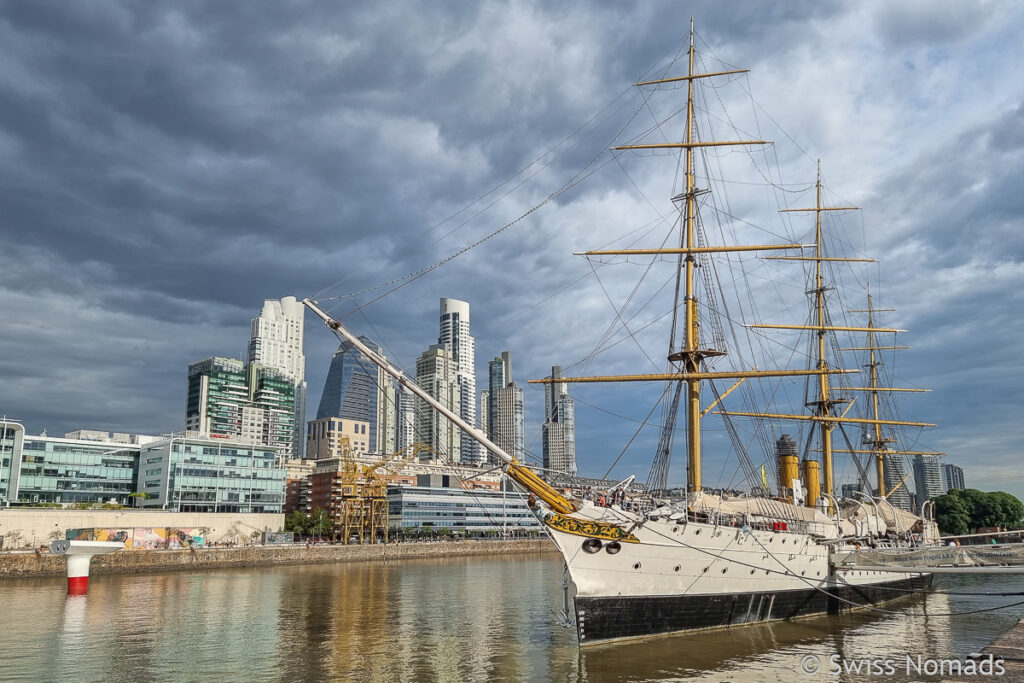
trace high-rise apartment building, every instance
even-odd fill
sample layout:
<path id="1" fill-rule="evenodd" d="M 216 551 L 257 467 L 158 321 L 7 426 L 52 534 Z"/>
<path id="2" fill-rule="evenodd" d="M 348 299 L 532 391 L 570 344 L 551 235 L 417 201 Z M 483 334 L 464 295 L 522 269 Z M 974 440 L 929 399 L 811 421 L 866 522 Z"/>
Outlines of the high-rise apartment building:
<path id="1" fill-rule="evenodd" d="M 293 429 L 291 453 L 293 457 L 302 457 L 305 436 L 304 432 L 307 388 L 304 376 L 305 364 L 303 345 L 304 305 L 294 297 L 286 296 L 279 300 L 265 299 L 260 315 L 251 321 L 251 333 L 248 348 L 248 364 L 257 364 L 271 368 L 293 382 Z"/>
<path id="2" fill-rule="evenodd" d="M 397 396 L 398 409 L 396 415 L 396 450 L 405 448 L 417 442 L 416 429 L 416 406 L 417 400 L 414 394 L 404 387 L 400 387 Z"/>
<path id="3" fill-rule="evenodd" d="M 455 368 L 455 379 L 459 390 L 460 404 L 459 416 L 470 425 L 478 426 L 476 411 L 475 341 L 470 332 L 470 306 L 468 302 L 450 298 L 440 298 L 440 327 L 438 344 L 448 351 Z M 452 456 L 467 465 L 478 464 L 483 461 L 483 450 L 476 441 L 467 437 L 460 440 L 460 454 Z"/>
<path id="4" fill-rule="evenodd" d="M 942 464 L 942 470 L 945 490 L 966 490 L 963 469 L 958 466 L 951 464 Z"/>
<path id="5" fill-rule="evenodd" d="M 388 374 L 347 340 L 341 343 L 333 356 L 317 411 L 317 420 L 331 417 L 368 422 L 370 426 L 369 443 L 372 452 L 389 454 L 397 449 L 397 411 L 395 382 Z M 382 348 L 368 337 L 360 336 L 359 340 L 378 355 L 384 356 Z"/>
<path id="6" fill-rule="evenodd" d="M 916 497 L 919 505 L 933 498 L 944 494 L 946 490 L 943 486 L 942 472 L 939 463 L 935 458 L 918 455 L 914 456 L 913 467 L 915 483 Z"/>
<path id="7" fill-rule="evenodd" d="M 274 369 L 257 363 L 243 364 L 241 360 L 212 357 L 189 364 L 186 415 L 186 430 L 205 436 L 235 439 L 249 443 L 275 447 L 283 457 L 290 459 L 294 442 L 295 416 L 294 401 L 295 381 Z"/>
<path id="8" fill-rule="evenodd" d="M 577 471 L 576 460 L 574 403 L 568 394 L 567 384 L 563 382 L 544 385 L 545 399 L 545 417 L 542 428 L 543 467 L 547 469 L 575 475 Z M 561 366 L 553 366 L 550 378 L 556 379 L 561 377 Z"/>
<path id="9" fill-rule="evenodd" d="M 885 487 L 887 495 L 886 499 L 896 507 L 909 511 L 912 509 L 912 499 L 907 485 L 909 477 L 902 457 L 897 455 L 885 455 L 884 460 L 884 473 Z"/>
<path id="10" fill-rule="evenodd" d="M 510 352 L 505 351 L 488 364 L 488 399 L 486 432 L 489 438 L 509 454 L 521 461 L 525 458 L 525 413 L 523 388 L 512 380 L 512 368 Z M 497 458 L 488 453 L 488 461 L 497 464 Z"/>
<path id="11" fill-rule="evenodd" d="M 431 345 L 416 361 L 416 384 L 454 414 L 463 415 L 461 403 L 462 387 L 457 378 L 457 365 L 448 349 L 441 345 Z M 461 453 L 461 430 L 427 403 L 417 397 L 415 403 L 416 424 L 415 433 L 416 440 L 427 443 L 438 455 L 446 460 L 458 461 Z M 422 454 L 421 460 L 430 459 L 430 454 Z"/>

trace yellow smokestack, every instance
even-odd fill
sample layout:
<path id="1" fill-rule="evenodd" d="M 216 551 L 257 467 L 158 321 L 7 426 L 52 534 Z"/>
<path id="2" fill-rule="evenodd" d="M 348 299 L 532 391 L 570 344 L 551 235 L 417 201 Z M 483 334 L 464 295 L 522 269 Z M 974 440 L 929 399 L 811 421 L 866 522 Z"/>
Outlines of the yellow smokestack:
<path id="1" fill-rule="evenodd" d="M 803 485 L 807 492 L 805 506 L 813 508 L 817 500 L 821 495 L 820 472 L 820 464 L 815 460 L 808 459 L 803 461 Z"/>
<path id="2" fill-rule="evenodd" d="M 799 471 L 799 461 L 797 455 L 779 455 L 779 461 L 780 483 L 783 495 L 788 497 L 792 503 L 792 483 L 794 479 L 799 480 L 800 476 Z"/>

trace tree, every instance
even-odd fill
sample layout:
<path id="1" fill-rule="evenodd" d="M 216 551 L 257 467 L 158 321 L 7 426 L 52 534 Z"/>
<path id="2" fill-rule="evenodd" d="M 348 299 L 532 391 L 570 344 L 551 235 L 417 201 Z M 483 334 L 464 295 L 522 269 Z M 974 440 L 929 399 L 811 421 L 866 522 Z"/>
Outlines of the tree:
<path id="1" fill-rule="evenodd" d="M 308 535 L 310 530 L 311 522 L 310 516 L 305 512 L 301 510 L 293 510 L 286 515 L 285 520 L 285 531 L 295 532 L 301 536 Z"/>
<path id="2" fill-rule="evenodd" d="M 1016 528 L 1020 527 L 1024 518 L 1024 504 L 1013 495 L 1003 492 L 984 492 L 974 489 L 954 490 L 934 499 L 937 522 L 941 531 L 949 535 L 962 535 L 980 527 L 993 527 Z"/>
<path id="3" fill-rule="evenodd" d="M 138 507 L 138 500 L 146 500 L 151 496 L 146 492 L 135 492 L 128 495 L 128 498 L 134 499 L 133 502 L 133 507 Z"/>
<path id="4" fill-rule="evenodd" d="M 333 528 L 333 522 L 327 512 L 320 508 L 314 508 L 309 516 L 309 533 L 318 536 L 322 536 L 329 535 Z"/>

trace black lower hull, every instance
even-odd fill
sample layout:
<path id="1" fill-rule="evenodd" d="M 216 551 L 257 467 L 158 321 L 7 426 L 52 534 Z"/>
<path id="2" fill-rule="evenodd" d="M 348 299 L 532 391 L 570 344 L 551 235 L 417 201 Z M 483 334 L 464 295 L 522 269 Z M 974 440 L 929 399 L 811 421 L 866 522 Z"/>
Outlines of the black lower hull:
<path id="1" fill-rule="evenodd" d="M 851 610 L 857 606 L 874 604 L 913 594 L 902 591 L 927 588 L 932 580 L 931 574 L 862 586 L 840 586 L 824 591 L 812 588 L 791 591 L 701 595 L 622 597 L 576 597 L 575 602 L 580 645 L 616 639 L 632 638 L 700 629 L 717 628 Z"/>

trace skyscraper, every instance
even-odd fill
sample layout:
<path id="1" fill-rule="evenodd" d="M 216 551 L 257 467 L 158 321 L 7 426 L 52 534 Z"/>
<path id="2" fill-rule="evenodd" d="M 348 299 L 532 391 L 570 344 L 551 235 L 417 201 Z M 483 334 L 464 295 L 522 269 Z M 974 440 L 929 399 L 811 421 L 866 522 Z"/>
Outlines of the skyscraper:
<path id="1" fill-rule="evenodd" d="M 476 411 L 475 341 L 470 332 L 470 306 L 467 302 L 450 298 L 440 298 L 440 326 L 438 344 L 447 350 L 454 365 L 456 381 L 460 397 L 460 405 L 459 416 L 470 425 L 478 426 Z M 466 465 L 479 464 L 483 458 L 482 449 L 474 439 L 465 438 L 461 440 L 459 455 L 451 454 Z"/>
<path id="2" fill-rule="evenodd" d="M 954 490 L 965 490 L 964 474 L 963 469 L 958 466 L 951 464 L 943 464 L 942 469 L 945 491 Z"/>
<path id="3" fill-rule="evenodd" d="M 942 473 L 939 463 L 935 458 L 918 455 L 914 457 L 913 466 L 917 501 L 919 505 L 937 496 L 943 495 L 946 491 L 943 486 Z"/>
<path id="4" fill-rule="evenodd" d="M 896 507 L 910 511 L 912 506 L 911 497 L 907 485 L 909 478 L 902 456 L 894 455 L 884 455 L 884 471 L 885 489 L 887 494 L 886 499 Z"/>
<path id="5" fill-rule="evenodd" d="M 416 406 L 417 400 L 414 394 L 404 387 L 400 387 L 397 398 L 396 431 L 396 450 L 408 447 L 417 442 L 416 429 Z"/>
<path id="6" fill-rule="evenodd" d="M 449 351 L 443 345 L 432 345 L 416 360 L 416 384 L 449 410 L 461 416 L 462 412 L 461 399 L 461 387 L 457 379 L 457 366 Z M 427 443 L 436 453 L 447 460 L 457 461 L 461 452 L 461 430 L 422 399 L 416 398 L 415 404 L 416 424 L 415 440 Z M 421 459 L 430 459 L 429 454 L 424 454 Z"/>
<path id="7" fill-rule="evenodd" d="M 292 458 L 295 413 L 294 404 L 295 381 L 276 369 L 256 363 L 245 364 L 236 359 L 213 357 L 189 364 L 186 415 L 186 430 L 202 435 L 238 439 L 251 443 L 278 447 L 282 458 Z"/>
<path id="8" fill-rule="evenodd" d="M 251 321 L 251 332 L 247 356 L 248 364 L 258 364 L 273 369 L 293 382 L 293 431 L 291 453 L 293 457 L 302 457 L 305 441 L 305 420 L 307 385 L 304 378 L 305 364 L 303 345 L 304 305 L 292 296 L 288 296 L 278 299 L 265 299 L 260 315 Z"/>
<path id="9" fill-rule="evenodd" d="M 525 458 L 525 413 L 523 388 L 512 380 L 512 372 L 511 357 L 509 351 L 504 351 L 488 364 L 488 399 L 486 432 L 491 440 L 515 458 L 521 461 Z M 498 461 L 494 456 L 488 453 L 488 461 L 495 465 Z"/>
<path id="10" fill-rule="evenodd" d="M 371 451 L 378 453 L 392 453 L 396 448 L 396 401 L 394 380 L 346 339 L 340 344 L 332 359 L 315 419 L 334 417 L 368 422 L 370 426 L 369 442 Z M 383 356 L 383 349 L 368 337 L 360 336 L 359 340 L 377 354 Z"/>
<path id="11" fill-rule="evenodd" d="M 545 398 L 545 417 L 542 428 L 543 468 L 563 472 L 575 475 L 577 471 L 575 445 L 575 428 L 574 401 L 569 397 L 566 383 L 544 384 Z M 561 366 L 554 366 L 551 370 L 551 378 L 556 379 L 561 377 Z"/>

